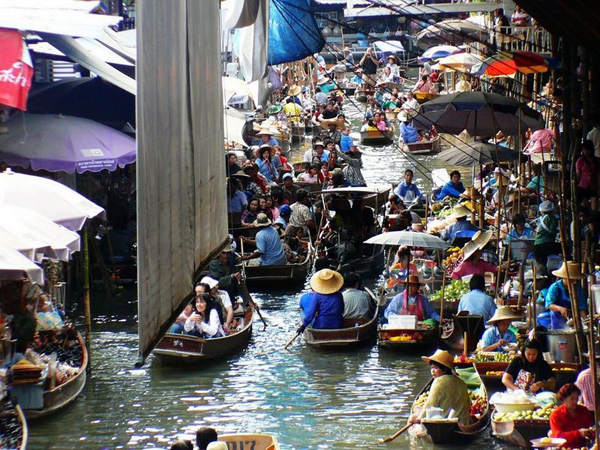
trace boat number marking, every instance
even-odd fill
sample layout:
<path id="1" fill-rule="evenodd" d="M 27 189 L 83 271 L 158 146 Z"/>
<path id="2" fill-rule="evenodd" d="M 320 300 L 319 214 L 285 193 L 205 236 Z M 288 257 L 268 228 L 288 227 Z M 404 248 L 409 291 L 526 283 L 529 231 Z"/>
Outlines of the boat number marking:
<path id="1" fill-rule="evenodd" d="M 252 440 L 252 441 L 230 442 L 228 444 L 229 450 L 253 450 L 255 449 L 256 441 Z"/>

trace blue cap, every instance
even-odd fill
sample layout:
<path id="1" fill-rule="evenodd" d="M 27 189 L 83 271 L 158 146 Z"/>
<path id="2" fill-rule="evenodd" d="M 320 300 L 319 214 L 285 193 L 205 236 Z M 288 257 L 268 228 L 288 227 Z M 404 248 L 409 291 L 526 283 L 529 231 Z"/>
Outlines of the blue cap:
<path id="1" fill-rule="evenodd" d="M 292 211 L 290 206 L 286 204 L 285 204 L 280 207 L 280 215 L 289 214 L 291 214 Z"/>

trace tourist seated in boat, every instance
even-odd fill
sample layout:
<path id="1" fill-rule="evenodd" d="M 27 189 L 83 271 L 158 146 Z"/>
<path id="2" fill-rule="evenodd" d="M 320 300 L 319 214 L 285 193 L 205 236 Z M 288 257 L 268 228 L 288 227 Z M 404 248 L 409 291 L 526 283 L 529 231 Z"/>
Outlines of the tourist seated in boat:
<path id="1" fill-rule="evenodd" d="M 355 84 L 357 87 L 361 87 L 363 84 L 362 71 L 361 69 L 357 69 L 354 75 L 350 78 L 350 82 L 351 84 Z"/>
<path id="2" fill-rule="evenodd" d="M 474 274 L 469 281 L 470 291 L 462 296 L 460 299 L 458 307 L 458 313 L 465 311 L 472 315 L 482 315 L 484 323 L 487 323 L 495 314 L 497 307 L 493 298 L 485 293 L 485 277 L 481 274 Z"/>
<path id="3" fill-rule="evenodd" d="M 560 446 L 563 448 L 583 448 L 587 446 L 588 442 L 595 438 L 593 413 L 584 406 L 577 403 L 582 392 L 575 384 L 569 383 L 561 387 L 557 395 L 562 404 L 550 414 L 549 420 L 552 438 L 557 438 L 566 439 L 565 443 Z"/>
<path id="4" fill-rule="evenodd" d="M 244 166 L 244 172 L 250 176 L 250 181 L 256 183 L 260 188 L 262 193 L 266 193 L 270 190 L 270 186 L 268 182 L 265 177 L 261 174 L 257 163 L 247 160 Z"/>
<path id="5" fill-rule="evenodd" d="M 449 225 L 440 233 L 440 238 L 449 242 L 453 242 L 457 237 L 457 233 L 464 231 L 470 231 L 475 232 L 479 230 L 477 226 L 473 224 L 468 219 L 472 213 L 467 207 L 461 204 L 456 204 L 453 209 L 452 217 L 457 221 Z"/>
<path id="6" fill-rule="evenodd" d="M 362 289 L 362 279 L 360 275 L 354 272 L 350 272 L 344 275 L 344 286 L 345 288 L 342 294 L 344 302 L 344 310 L 343 317 L 346 319 L 369 319 L 372 317 L 373 309 L 373 302 L 371 297 L 367 292 Z"/>
<path id="7" fill-rule="evenodd" d="M 433 85 L 429 80 L 429 79 L 428 75 L 422 75 L 421 79 L 416 85 L 414 89 L 414 91 L 424 93 L 430 93 L 432 92 L 434 87 Z"/>
<path id="8" fill-rule="evenodd" d="M 398 60 L 396 56 L 394 55 L 389 55 L 387 58 L 387 63 L 385 67 L 390 69 L 390 70 L 392 77 L 392 82 L 398 82 L 400 79 L 400 70 L 398 64 Z"/>
<path id="9" fill-rule="evenodd" d="M 352 137 L 350 135 L 351 130 L 349 126 L 345 126 L 342 131 L 339 144 L 341 152 L 347 153 L 354 144 Z"/>
<path id="10" fill-rule="evenodd" d="M 401 111 L 398 117 L 400 122 L 400 134 L 404 143 L 409 144 L 417 142 L 419 139 L 419 134 L 415 128 L 411 125 L 410 125 L 408 116 L 405 111 Z"/>
<path id="11" fill-rule="evenodd" d="M 298 238 L 290 236 L 286 236 L 282 242 L 282 247 L 288 264 L 294 264 L 301 263 L 304 259 L 302 255 L 302 247 Z"/>
<path id="12" fill-rule="evenodd" d="M 368 119 L 373 119 L 374 115 L 378 110 L 378 106 L 376 101 L 374 97 L 370 96 L 369 96 L 367 100 L 367 105 L 368 105 L 364 115 L 366 121 L 370 120 Z"/>
<path id="13" fill-rule="evenodd" d="M 196 435 L 196 445 L 198 448 L 198 450 L 207 450 L 208 445 L 213 442 L 217 442 L 218 438 L 218 434 L 217 434 L 216 430 L 210 427 L 202 427 L 197 430 Z"/>
<path id="14" fill-rule="evenodd" d="M 209 276 L 204 276 L 195 288 L 196 297 L 197 296 L 207 292 L 211 297 L 218 308 L 219 316 L 224 329 L 226 333 L 237 326 L 236 322 L 234 318 L 236 311 L 239 312 L 243 307 L 240 305 L 233 305 L 232 298 L 227 291 L 221 290 L 217 280 Z"/>
<path id="15" fill-rule="evenodd" d="M 284 204 L 293 204 L 296 200 L 296 194 L 299 188 L 297 185 L 294 185 L 293 175 L 290 173 L 285 173 L 282 178 L 282 182 L 283 200 Z"/>
<path id="16" fill-rule="evenodd" d="M 318 107 L 322 106 L 325 107 L 327 103 L 328 99 L 328 97 L 327 93 L 322 92 L 321 86 L 317 86 L 315 89 L 315 100 L 317 104 Z"/>
<path id="17" fill-rule="evenodd" d="M 327 102 L 327 106 L 325 110 L 320 117 L 321 117 L 321 120 L 332 119 L 338 118 L 337 117 L 339 113 L 339 110 L 336 105 L 336 102 L 330 100 Z"/>
<path id="18" fill-rule="evenodd" d="M 307 164 L 307 168 L 306 171 L 298 175 L 297 180 L 298 181 L 311 184 L 319 183 L 320 164 Z M 325 161 L 323 164 L 327 164 Z"/>
<path id="19" fill-rule="evenodd" d="M 194 300 L 188 304 L 181 313 L 178 317 L 173 325 L 169 328 L 168 333 L 173 334 L 182 334 L 185 332 L 184 325 L 187 320 L 193 312 L 193 304 L 195 300 Z"/>
<path id="20" fill-rule="evenodd" d="M 279 218 L 279 208 L 276 207 L 273 196 L 269 194 L 263 196 L 264 201 L 265 205 L 263 209 L 262 206 L 262 199 L 260 205 L 261 209 L 265 212 L 272 221 L 274 221 Z"/>
<path id="21" fill-rule="evenodd" d="M 550 200 L 545 200 L 539 206 L 539 211 L 541 215 L 537 220 L 537 225 L 534 234 L 534 256 L 539 269 L 544 275 L 546 272 L 546 267 L 548 256 L 561 254 L 561 245 L 556 239 L 559 231 L 558 222 L 554 213 L 555 205 Z"/>
<path id="22" fill-rule="evenodd" d="M 259 197 L 254 197 L 249 201 L 247 205 L 247 209 L 242 213 L 241 220 L 241 225 L 244 227 L 252 227 L 254 222 L 259 214 Z"/>
<path id="23" fill-rule="evenodd" d="M 336 144 L 334 140 L 329 137 L 324 140 L 325 148 L 325 152 L 326 150 L 329 154 L 329 160 L 327 161 L 321 161 L 331 163 L 330 170 L 334 170 L 336 163 L 337 154 L 339 149 L 339 145 Z"/>
<path id="24" fill-rule="evenodd" d="M 278 171 L 272 159 L 275 154 L 275 148 L 266 144 L 259 147 L 256 152 L 256 162 L 258 165 L 261 174 L 266 178 L 269 183 L 275 183 L 279 176 Z"/>
<path id="25" fill-rule="evenodd" d="M 216 306 L 208 293 L 204 293 L 197 296 L 193 306 L 193 311 L 189 318 L 185 321 L 184 329 L 187 334 L 203 338 L 216 338 L 226 336 L 221 323 Z"/>
<path id="26" fill-rule="evenodd" d="M 226 167 L 226 175 L 228 176 L 232 176 L 232 175 L 237 173 L 242 170 L 240 166 L 238 164 L 238 159 L 236 154 L 232 152 L 228 152 L 226 155 L 227 166 Z"/>
<path id="27" fill-rule="evenodd" d="M 419 104 L 412 91 L 408 91 L 406 95 L 406 99 L 404 102 L 401 107 L 402 110 L 406 110 L 409 116 L 410 117 L 414 116 L 417 112 L 419 108 Z"/>
<path id="28" fill-rule="evenodd" d="M 340 291 L 344 283 L 342 275 L 335 271 L 330 269 L 322 269 L 314 274 L 311 278 L 310 282 L 311 292 L 305 294 L 301 297 L 300 302 L 301 316 L 302 324 L 298 331 L 301 332 L 306 328 L 310 326 L 316 329 L 338 329 L 343 328 L 343 322 L 344 302 L 342 294 Z"/>
<path id="29" fill-rule="evenodd" d="M 421 294 L 420 289 L 422 285 L 418 275 L 409 275 L 407 283 L 408 288 L 394 297 L 385 310 L 384 315 L 385 319 L 389 319 L 390 315 L 416 315 L 418 321 L 423 321 L 431 319 L 440 322 L 440 316 L 431 305 L 426 297 Z"/>
<path id="30" fill-rule="evenodd" d="M 361 153 L 356 145 L 352 145 L 346 155 L 341 151 L 338 155 L 346 164 L 342 171 L 346 184 L 352 187 L 360 187 L 367 186 L 361 171 L 363 164 L 362 165 Z"/>
<path id="31" fill-rule="evenodd" d="M 384 84 L 388 83 L 392 83 L 394 82 L 394 78 L 390 68 L 388 67 L 384 67 L 379 80 L 379 83 Z"/>
<path id="32" fill-rule="evenodd" d="M 572 317 L 571 303 L 568 282 L 570 280 L 573 290 L 576 290 L 579 311 L 583 319 L 587 319 L 587 298 L 581 286 L 581 281 L 586 277 L 581 271 L 580 264 L 569 261 L 566 264 L 564 261 L 560 269 L 551 272 L 559 279 L 549 286 L 546 296 L 545 305 L 546 310 L 550 311 L 551 319 L 550 329 L 556 330 L 565 328 L 567 323 L 568 319 Z"/>
<path id="33" fill-rule="evenodd" d="M 320 127 L 320 122 L 321 122 L 320 118 L 323 113 L 325 110 L 325 106 L 323 105 L 318 105 L 316 109 L 316 110 L 312 116 L 311 121 L 313 127 Z"/>
<path id="34" fill-rule="evenodd" d="M 245 194 L 248 199 L 253 198 L 251 197 L 262 195 L 263 193 L 260 187 L 256 183 L 251 180 L 251 175 L 252 167 L 246 167 L 245 169 L 231 175 L 231 176 L 240 181 L 241 185 L 241 191 Z"/>
<path id="35" fill-rule="evenodd" d="M 492 326 L 486 329 L 481 339 L 481 350 L 485 352 L 506 352 L 505 347 L 509 344 L 517 344 L 517 338 L 514 332 L 509 329 L 512 321 L 522 319 L 521 315 L 515 314 L 509 306 L 502 306 L 497 309 L 492 318 L 487 321 L 487 324 Z"/>
<path id="36" fill-rule="evenodd" d="M 301 228 L 305 232 L 311 229 L 311 234 L 315 229 L 315 223 L 309 207 L 310 205 L 310 199 L 307 191 L 303 189 L 299 189 L 297 193 L 297 200 L 291 207 L 292 211 L 286 231 L 286 235 L 290 234 L 294 235 L 297 228 Z"/>
<path id="37" fill-rule="evenodd" d="M 465 188 L 461 181 L 461 175 L 459 171 L 455 170 L 450 173 L 450 180 L 442 188 L 440 192 L 434 200 L 439 201 L 443 200 L 447 198 L 459 198 L 461 193 L 465 192 Z"/>
<path id="38" fill-rule="evenodd" d="M 291 123 L 298 123 L 301 121 L 303 113 L 303 107 L 296 103 L 292 97 L 288 97 L 285 106 L 283 107 L 283 111 L 286 116 Z M 299 90 L 302 89 L 298 86 L 294 87 Z"/>
<path id="39" fill-rule="evenodd" d="M 231 177 L 227 183 L 227 203 L 228 213 L 243 213 L 247 208 L 248 203 L 247 196 L 241 190 L 241 184 L 237 178 Z"/>
<path id="40" fill-rule="evenodd" d="M 238 285 L 242 279 L 241 271 L 235 266 L 235 256 L 233 252 L 234 250 L 230 243 L 221 251 L 218 257 L 211 261 L 208 268 L 210 277 L 217 280 L 220 288 L 224 290 L 228 293 L 230 298 L 235 299 L 238 294 Z"/>
<path id="41" fill-rule="evenodd" d="M 303 162 L 312 163 L 329 162 L 329 152 L 325 150 L 325 145 L 323 141 L 319 140 L 313 143 L 313 147 L 305 152 L 303 156 Z"/>
<path id="42" fill-rule="evenodd" d="M 457 376 L 454 370 L 454 358 L 449 352 L 437 349 L 434 354 L 429 357 L 422 357 L 423 361 L 430 365 L 433 382 L 430 388 L 428 398 L 419 415 L 413 414 L 409 419 L 409 423 L 419 423 L 424 416 L 426 410 L 432 407 L 442 408 L 446 417 L 451 410 L 454 410 L 459 422 L 464 425 L 469 425 L 471 422 L 470 412 L 471 404 L 469 393 L 466 383 Z"/>
<path id="43" fill-rule="evenodd" d="M 256 250 L 250 254 L 242 255 L 242 261 L 250 261 L 248 265 L 257 266 L 285 265 L 287 263 L 278 232 L 272 227 L 272 223 L 265 213 L 260 213 L 253 224 L 255 228 L 260 228 L 256 235 L 254 240 L 242 236 L 240 239 L 248 243 L 256 246 Z"/>
<path id="44" fill-rule="evenodd" d="M 543 359 L 541 343 L 537 340 L 531 339 L 526 341 L 521 351 L 521 354 L 513 359 L 505 371 L 502 378 L 502 382 L 507 389 L 514 390 L 520 389 L 534 393 L 544 390 L 554 391 L 555 387 L 555 378 L 551 366 Z"/>
<path id="45" fill-rule="evenodd" d="M 414 201 L 424 200 L 424 195 L 420 193 L 418 186 L 412 182 L 414 175 L 413 169 L 406 169 L 404 175 L 404 179 L 397 187 L 395 192 L 399 199 L 406 203 L 411 203 Z"/>
<path id="46" fill-rule="evenodd" d="M 285 230 L 289 222 L 289 219 L 291 215 L 291 210 L 292 212 L 290 205 L 286 204 L 285 204 L 283 205 L 282 205 L 279 211 L 279 215 L 278 219 L 276 219 L 274 224 L 279 226 L 281 230 Z"/>
<path id="47" fill-rule="evenodd" d="M 513 226 L 512 230 L 507 234 L 506 241 L 507 246 L 511 241 L 528 240 L 534 238 L 534 230 L 529 227 L 526 222 L 524 214 L 517 213 L 513 218 L 512 222 Z"/>
<path id="48" fill-rule="evenodd" d="M 343 118 L 342 121 L 338 122 L 333 121 L 328 123 L 327 128 L 328 126 L 327 132 L 328 130 L 328 133 L 326 141 L 329 140 L 333 142 L 335 146 L 339 146 L 339 145 L 341 141 L 341 132 L 337 129 L 339 123 L 343 123 Z M 327 150 L 327 145 L 326 148 Z"/>
<path id="49" fill-rule="evenodd" d="M 491 237 L 491 231 L 486 232 L 478 232 L 473 237 L 462 249 L 463 255 L 463 260 L 451 274 L 451 279 L 461 279 L 466 276 L 477 274 L 485 275 L 485 273 L 490 272 L 495 274 L 497 271 L 497 266 L 488 262 L 481 258 L 482 250 L 489 241 Z M 508 262 L 500 267 L 504 268 Z"/>
<path id="50" fill-rule="evenodd" d="M 381 107 L 383 111 L 395 111 L 400 105 L 398 100 L 397 97 L 392 94 L 389 99 L 385 100 Z"/>

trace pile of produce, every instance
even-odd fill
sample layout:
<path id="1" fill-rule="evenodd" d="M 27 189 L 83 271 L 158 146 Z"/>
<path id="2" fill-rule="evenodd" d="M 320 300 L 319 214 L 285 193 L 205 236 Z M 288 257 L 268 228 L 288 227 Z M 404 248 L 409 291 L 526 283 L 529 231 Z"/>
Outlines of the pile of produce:
<path id="1" fill-rule="evenodd" d="M 469 390 L 469 396 L 471 401 L 471 405 L 470 412 L 471 417 L 478 418 L 484 413 L 487 408 L 487 400 L 486 398 L 475 393 Z"/>
<path id="2" fill-rule="evenodd" d="M 496 413 L 493 418 L 494 421 L 505 422 L 521 420 L 548 420 L 551 414 L 558 406 L 554 404 L 550 404 L 534 410 L 520 411 L 516 411 L 508 413 Z"/>
<path id="3" fill-rule="evenodd" d="M 501 371 L 486 371 L 485 375 L 488 376 L 497 376 L 499 377 L 503 375 L 503 372 Z"/>
<path id="4" fill-rule="evenodd" d="M 447 249 L 447 256 L 443 262 L 443 266 L 447 274 L 451 274 L 458 265 L 462 262 L 463 258 L 463 253 L 461 247 L 454 247 Z"/>
<path id="5" fill-rule="evenodd" d="M 429 391 L 422 393 L 416 400 L 414 405 L 416 406 L 414 407 L 423 407 L 426 403 L 428 399 L 429 393 Z"/>
<path id="6" fill-rule="evenodd" d="M 446 285 L 445 289 L 442 288 L 431 295 L 429 298 L 430 301 L 441 301 L 441 294 L 444 290 L 444 301 L 458 301 L 462 296 L 470 291 L 469 284 L 461 280 L 452 280 L 450 284 Z"/>
<path id="7" fill-rule="evenodd" d="M 572 367 L 562 367 L 558 368 L 553 368 L 553 371 L 566 372 L 574 372 L 578 371 L 574 368 Z"/>
<path id="8" fill-rule="evenodd" d="M 514 356 L 508 353 L 496 352 L 478 352 L 475 356 L 475 362 L 482 362 L 480 363 L 489 362 L 497 362 L 510 363 L 514 357 Z"/>
<path id="9" fill-rule="evenodd" d="M 393 342 L 394 342 L 417 341 L 422 340 L 422 336 L 420 333 L 416 332 L 414 333 L 403 333 L 397 336 L 390 337 L 389 340 Z"/>
<path id="10" fill-rule="evenodd" d="M 7 397 L 0 402 L 0 448 L 5 449 L 16 449 L 20 448 L 22 439 L 22 432 L 23 434 L 22 426 L 19 421 L 17 412 L 12 402 Z"/>

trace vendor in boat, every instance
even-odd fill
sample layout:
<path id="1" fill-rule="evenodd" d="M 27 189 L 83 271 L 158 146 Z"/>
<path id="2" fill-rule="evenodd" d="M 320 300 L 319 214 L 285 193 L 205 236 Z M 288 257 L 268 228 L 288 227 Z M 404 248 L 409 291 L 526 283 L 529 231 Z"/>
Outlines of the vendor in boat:
<path id="1" fill-rule="evenodd" d="M 253 240 L 242 236 L 241 240 L 256 246 L 256 250 L 253 253 L 241 256 L 243 261 L 251 261 L 248 265 L 255 266 L 263 266 L 286 265 L 287 261 L 278 232 L 272 227 L 272 223 L 266 214 L 260 213 L 254 223 L 253 226 L 260 229 Z"/>
<path id="2" fill-rule="evenodd" d="M 451 274 L 451 278 L 459 280 L 466 276 L 479 273 L 483 276 L 486 272 L 497 273 L 497 267 L 481 258 L 482 250 L 487 244 L 491 238 L 492 232 L 493 231 L 489 230 L 484 232 L 478 231 L 473 237 L 462 249 L 464 257 L 463 261 L 458 266 Z"/>
<path id="3" fill-rule="evenodd" d="M 555 379 L 551 366 L 542 358 L 542 350 L 541 343 L 537 340 L 531 339 L 526 341 L 522 349 L 520 356 L 516 356 L 511 362 L 504 373 L 502 378 L 502 382 L 507 389 L 514 390 L 520 389 L 534 393 L 544 390 L 548 390 L 553 391 L 555 387 Z"/>
<path id="4" fill-rule="evenodd" d="M 580 264 L 570 261 L 565 264 L 565 261 L 560 268 L 552 272 L 558 279 L 548 289 L 545 299 L 545 306 L 551 315 L 551 321 L 550 328 L 554 330 L 566 328 L 567 320 L 572 316 L 570 295 L 568 283 L 570 279 L 572 286 L 572 292 L 576 292 L 577 303 L 580 314 L 584 320 L 587 316 L 587 299 L 582 288 L 580 282 L 586 277 L 581 271 Z"/>
<path id="5" fill-rule="evenodd" d="M 424 200 L 424 196 L 420 192 L 419 188 L 412 182 L 414 175 L 413 169 L 406 169 L 404 175 L 404 179 L 398 186 L 395 192 L 398 197 L 405 203 L 410 203 L 417 200 Z"/>
<path id="6" fill-rule="evenodd" d="M 525 218 L 523 214 L 517 213 L 513 218 L 512 222 L 513 228 L 508 234 L 506 238 L 506 244 L 508 245 L 511 240 L 516 241 L 528 239 L 533 239 L 534 234 L 534 230 L 527 226 Z"/>
<path id="7" fill-rule="evenodd" d="M 459 301 L 458 312 L 466 311 L 471 315 L 482 315 L 484 322 L 488 322 L 495 314 L 497 307 L 492 297 L 486 294 L 485 289 L 485 277 L 481 274 L 474 274 L 469 281 L 470 292 L 463 295 Z"/>
<path id="8" fill-rule="evenodd" d="M 485 331 L 481 339 L 482 352 L 505 352 L 504 347 L 508 344 L 517 344 L 517 338 L 514 332 L 509 329 L 510 326 L 513 320 L 517 320 L 522 318 L 522 316 L 514 313 L 509 306 L 502 306 L 496 310 L 493 317 L 486 322 L 491 326 Z"/>
<path id="9" fill-rule="evenodd" d="M 310 283 L 312 291 L 303 295 L 300 300 L 300 304 L 302 324 L 298 331 L 300 334 L 306 328 L 310 326 L 315 329 L 339 329 L 343 328 L 344 301 L 340 290 L 344 283 L 342 275 L 333 270 L 327 269 L 322 269 L 314 274 L 311 278 Z"/>
<path id="10" fill-rule="evenodd" d="M 197 296 L 193 306 L 193 311 L 191 315 L 186 321 L 184 327 L 186 333 L 195 336 L 203 338 L 216 338 L 226 336 L 221 324 L 216 306 L 208 293 L 204 293 Z"/>
<path id="11" fill-rule="evenodd" d="M 241 272 L 235 267 L 235 258 L 231 244 L 228 244 L 221 252 L 218 257 L 209 263 L 209 271 L 210 277 L 217 280 L 219 284 L 219 286 L 229 294 L 230 298 L 235 299 L 238 294 L 238 284 L 241 282 L 242 278 Z"/>
<path id="12" fill-rule="evenodd" d="M 434 354 L 429 357 L 422 357 L 422 360 L 430 365 L 433 381 L 430 388 L 428 398 L 426 402 L 423 406 L 420 414 L 413 414 L 409 419 L 409 423 L 413 424 L 419 423 L 424 415 L 426 410 L 432 407 L 442 408 L 446 417 L 451 410 L 454 410 L 459 422 L 464 425 L 469 425 L 471 422 L 470 412 L 471 404 L 469 393 L 466 383 L 457 376 L 454 371 L 454 357 L 447 351 L 438 349 Z"/>
<path id="13" fill-rule="evenodd" d="M 416 142 L 419 140 L 419 134 L 413 126 L 409 124 L 409 119 L 408 115 L 406 111 L 401 111 L 398 116 L 400 123 L 400 132 L 402 139 L 405 144 L 408 144 Z"/>
<path id="14" fill-rule="evenodd" d="M 580 390 L 575 384 L 569 383 L 561 387 L 558 393 L 558 398 L 563 404 L 552 412 L 549 419 L 552 437 L 566 439 L 566 442 L 560 447 L 567 448 L 583 448 L 587 446 L 589 441 L 593 439 L 595 434 L 593 429 L 594 423 L 593 413 L 584 406 L 577 403 L 581 394 Z"/>
<path id="15" fill-rule="evenodd" d="M 465 188 L 461 181 L 461 175 L 459 171 L 455 170 L 450 173 L 450 180 L 442 188 L 440 192 L 435 199 L 437 201 L 441 201 L 447 198 L 459 198 L 461 193 L 465 192 Z"/>
<path id="16" fill-rule="evenodd" d="M 419 292 L 422 285 L 417 275 L 408 275 L 408 288 L 401 293 L 395 296 L 385 310 L 384 316 L 387 320 L 392 315 L 416 315 L 418 321 L 424 321 L 430 319 L 440 322 L 440 316 L 433 308 L 426 297 Z"/>
<path id="17" fill-rule="evenodd" d="M 389 270 L 389 277 L 386 286 L 388 289 L 392 289 L 398 286 L 402 287 L 406 282 L 408 275 L 412 275 L 417 274 L 417 267 L 411 262 L 409 266 L 410 248 L 406 246 L 400 246 L 397 251 L 396 256 L 396 260 Z"/>
<path id="18" fill-rule="evenodd" d="M 360 275 L 354 272 L 350 272 L 344 275 L 344 285 L 345 289 L 342 294 L 344 302 L 344 310 L 343 317 L 350 319 L 369 319 L 372 317 L 373 307 L 373 301 L 370 295 L 362 289 L 362 280 Z"/>
<path id="19" fill-rule="evenodd" d="M 440 234 L 440 238 L 449 242 L 453 242 L 457 236 L 458 231 L 472 231 L 477 232 L 479 228 L 466 219 L 473 213 L 465 205 L 459 204 L 454 206 L 452 216 L 456 221 L 456 222 L 447 226 Z"/>
<path id="20" fill-rule="evenodd" d="M 260 146 L 256 151 L 256 162 L 258 165 L 261 174 L 266 178 L 269 183 L 275 183 L 279 176 L 279 174 L 274 162 L 273 158 L 275 154 L 275 148 L 269 145 L 264 144 Z"/>

